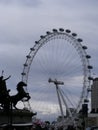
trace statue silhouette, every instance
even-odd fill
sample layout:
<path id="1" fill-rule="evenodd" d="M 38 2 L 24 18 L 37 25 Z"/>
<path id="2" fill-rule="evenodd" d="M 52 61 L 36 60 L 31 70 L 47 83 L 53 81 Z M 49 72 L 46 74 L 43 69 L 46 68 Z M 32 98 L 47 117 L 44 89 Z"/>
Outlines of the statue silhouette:
<path id="1" fill-rule="evenodd" d="M 7 93 L 11 90 L 7 90 L 6 81 L 7 80 L 12 76 L 10 76 L 5 79 L 4 78 L 2 75 L 0 78 L 0 91 L 4 93 Z"/>
<path id="2" fill-rule="evenodd" d="M 17 88 L 16 88 L 18 92 L 16 95 L 10 96 L 10 99 L 14 107 L 17 109 L 16 104 L 19 103 L 17 102 L 21 100 L 22 102 L 23 98 L 25 101 L 28 101 L 31 97 L 30 98 L 29 93 L 25 92 L 24 88 L 23 87 L 28 85 L 22 81 L 21 81 L 17 84 Z M 25 97 L 26 99 L 24 99 Z"/>
<path id="3" fill-rule="evenodd" d="M 4 79 L 3 74 L 0 78 L 0 107 L 4 109 L 4 110 L 8 109 L 6 110 L 10 109 L 10 104 L 12 104 L 12 106 L 16 108 L 17 110 L 16 105 L 18 102 L 18 101 L 22 100 L 21 101 L 25 100 L 23 101 L 28 101 L 31 97 L 30 98 L 29 93 L 25 92 L 24 88 L 22 88 L 28 85 L 22 81 L 19 82 L 16 87 L 17 91 L 17 94 L 15 95 L 10 96 L 9 94 L 10 90 L 7 90 L 6 81 L 7 80 L 12 76 L 8 76 L 8 77 Z"/>
<path id="4" fill-rule="evenodd" d="M 10 90 L 7 90 L 6 81 L 7 80 L 12 76 L 10 76 L 4 79 L 3 74 L 0 78 L 0 98 L 1 108 L 2 106 L 5 110 L 5 108 L 9 108 L 9 94 Z"/>

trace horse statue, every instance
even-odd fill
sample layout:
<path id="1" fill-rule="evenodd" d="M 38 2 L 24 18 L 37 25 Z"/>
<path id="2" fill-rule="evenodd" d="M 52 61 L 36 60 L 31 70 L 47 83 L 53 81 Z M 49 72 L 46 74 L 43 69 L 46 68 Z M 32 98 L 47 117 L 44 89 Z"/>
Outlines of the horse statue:
<path id="1" fill-rule="evenodd" d="M 4 110 L 8 110 L 12 107 L 10 105 L 12 104 L 13 107 L 17 109 L 16 104 L 20 101 L 28 101 L 31 97 L 30 98 L 29 93 L 25 92 L 24 88 L 22 88 L 27 86 L 27 84 L 22 81 L 21 81 L 18 83 L 16 89 L 17 87 L 17 94 L 15 95 L 10 96 L 9 92 L 11 91 L 9 90 L 7 90 L 6 84 L 6 80 L 10 78 L 12 76 L 7 77 L 9 78 L 4 79 L 4 78 L 2 75 L 0 78 L 0 108 L 3 108 Z"/>
<path id="2" fill-rule="evenodd" d="M 23 87 L 28 85 L 22 81 L 20 81 L 17 85 L 17 89 L 18 93 L 16 95 L 10 96 L 10 99 L 13 106 L 14 107 L 17 109 L 16 104 L 19 103 L 17 102 L 21 100 L 21 101 L 25 100 L 23 101 L 28 101 L 31 97 L 30 98 L 29 93 L 26 93 Z"/>

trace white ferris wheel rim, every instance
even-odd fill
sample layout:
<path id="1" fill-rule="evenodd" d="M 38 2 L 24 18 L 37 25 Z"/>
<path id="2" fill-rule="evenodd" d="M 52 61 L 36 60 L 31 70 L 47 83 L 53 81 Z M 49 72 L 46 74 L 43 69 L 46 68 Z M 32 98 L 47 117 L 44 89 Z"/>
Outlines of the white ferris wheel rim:
<path id="1" fill-rule="evenodd" d="M 28 77 L 31 69 L 31 65 L 36 55 L 43 46 L 44 45 L 53 40 L 56 39 L 64 40 L 68 42 L 68 45 L 70 42 L 72 47 L 73 46 L 80 58 L 82 67 L 83 67 L 83 81 L 82 85 L 83 84 L 80 98 L 78 102 L 78 105 L 76 107 L 77 112 L 79 111 L 80 107 L 84 100 L 88 98 L 88 89 L 90 89 L 90 84 L 91 78 L 90 80 L 91 75 L 91 71 L 92 67 L 90 65 L 89 60 L 90 56 L 88 55 L 86 51 L 87 47 L 82 45 L 82 43 L 81 45 L 82 39 L 78 38 L 76 38 L 76 34 L 74 33 L 70 33 L 70 30 L 66 30 L 64 31 L 61 27 L 58 32 L 56 29 L 53 29 L 53 32 L 46 32 L 48 33 L 44 36 L 41 36 L 40 40 L 39 41 L 35 41 L 35 45 L 31 48 L 30 47 L 30 51 L 26 58 L 26 59 L 23 70 L 22 75 L 22 80 L 27 83 L 28 81 Z M 24 100 L 24 106 L 27 107 L 28 105 L 28 109 L 32 109 L 29 102 L 25 102 Z M 26 87 L 26 91 L 28 91 L 27 89 Z"/>

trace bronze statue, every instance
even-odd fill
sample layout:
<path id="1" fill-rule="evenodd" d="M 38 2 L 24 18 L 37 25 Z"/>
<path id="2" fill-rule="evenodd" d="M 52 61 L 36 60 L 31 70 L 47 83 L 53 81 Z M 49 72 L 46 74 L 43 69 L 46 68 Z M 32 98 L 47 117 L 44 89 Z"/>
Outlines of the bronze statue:
<path id="1" fill-rule="evenodd" d="M 7 90 L 6 81 L 7 80 L 12 76 L 7 77 L 9 78 L 4 79 L 4 77 L 2 75 L 0 78 L 0 91 L 4 93 L 7 93 L 11 90 Z"/>
<path id="2" fill-rule="evenodd" d="M 16 95 L 10 96 L 10 99 L 14 107 L 17 109 L 16 106 L 17 102 L 24 99 L 26 102 L 27 101 L 31 98 L 29 95 L 29 93 L 26 93 L 23 87 L 28 85 L 22 81 L 20 81 L 17 85 L 17 89 L 18 93 Z M 25 99 L 23 98 L 27 98 Z"/>
<path id="3" fill-rule="evenodd" d="M 16 90 L 17 88 L 17 94 L 15 95 L 10 96 L 9 94 L 10 90 L 7 90 L 6 81 L 7 80 L 12 76 L 8 76 L 8 77 L 4 79 L 3 74 L 2 72 L 2 76 L 0 78 L 0 104 L 1 110 L 2 108 L 5 109 L 3 110 L 10 109 L 10 105 L 11 103 L 13 107 L 17 109 L 16 107 L 16 103 L 17 105 L 18 101 L 22 100 L 21 101 L 25 100 L 23 101 L 28 101 L 31 97 L 30 98 L 29 93 L 25 92 L 24 88 L 22 88 L 27 86 L 27 84 L 22 81 L 20 81 L 17 85 Z"/>
<path id="4" fill-rule="evenodd" d="M 5 109 L 9 109 L 9 94 L 10 90 L 7 90 L 6 81 L 7 80 L 12 76 L 8 76 L 8 77 L 4 79 L 3 75 L 3 71 L 2 70 L 2 74 L 0 78 L 0 99 L 1 107 L 3 107 Z"/>

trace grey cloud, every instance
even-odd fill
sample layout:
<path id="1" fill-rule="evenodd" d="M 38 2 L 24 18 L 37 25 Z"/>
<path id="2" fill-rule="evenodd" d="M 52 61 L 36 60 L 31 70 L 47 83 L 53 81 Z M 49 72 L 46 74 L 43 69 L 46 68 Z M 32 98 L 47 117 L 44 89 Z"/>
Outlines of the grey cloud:
<path id="1" fill-rule="evenodd" d="M 68 0 L 40 0 L 42 1 L 34 0 L 29 1 L 21 0 L 0 0 L 0 72 L 4 69 L 5 73 L 5 77 L 6 77 L 11 74 L 12 76 L 7 82 L 9 88 L 16 92 L 16 85 L 19 80 L 21 80 L 21 73 L 23 68 L 23 64 L 26 59 L 26 55 L 30 52 L 29 48 L 34 46 L 34 41 L 39 40 L 40 36 L 40 35 L 44 35 L 46 31 L 52 31 L 52 28 L 55 28 L 64 27 L 64 29 L 68 28 L 72 30 L 72 32 L 78 33 L 77 37 L 83 38 L 83 45 L 87 45 L 88 47 L 88 51 L 87 49 L 88 54 L 92 56 L 91 60 L 91 65 L 94 65 L 93 68 L 95 74 L 98 75 L 98 65 L 97 61 L 98 49 L 98 45 L 97 41 L 98 37 L 98 21 L 97 14 L 98 16 L 97 0 L 92 1 L 90 0 L 85 1 L 75 0 L 76 1 L 71 0 L 67 1 Z M 38 92 L 36 85 L 38 79 L 43 86 L 44 82 L 40 74 L 41 73 L 41 69 L 36 68 L 39 66 L 33 66 L 34 60 L 32 63 L 34 73 L 30 74 L 32 71 L 32 69 L 30 70 L 28 84 L 28 89 L 30 93 L 37 101 L 40 96 L 40 87 Z M 45 84 L 47 87 L 47 80 L 49 75 L 45 73 L 44 72 L 45 77 L 44 80 L 46 80 Z M 44 94 L 45 91 L 42 91 L 43 100 L 45 95 L 46 98 L 46 93 Z M 35 81 L 36 78 L 36 81 L 33 85 L 32 75 L 33 75 Z M 44 69 L 49 69 L 48 64 L 49 66 L 49 62 L 47 62 L 46 66 L 48 67 Z M 33 96 L 33 91 L 37 91 L 36 92 Z M 37 8 L 30 8 L 32 7 L 39 7 Z M 73 64 L 71 64 L 70 67 L 71 68 Z M 32 100 L 33 103 L 33 97 L 31 100 Z M 44 100 L 47 101 L 48 103 L 47 99 Z M 11 6 L 6 6 L 9 5 Z M 21 6 L 22 8 L 19 7 Z M 24 8 L 27 7 L 29 8 Z M 36 56 L 35 59 L 36 61 Z M 64 69 L 65 70 L 66 66 Z"/>
<path id="2" fill-rule="evenodd" d="M 40 5 L 41 3 L 41 1 L 39 0 L 34 1 L 36 0 L 0 0 L 0 2 L 1 4 L 10 5 L 10 4 L 15 5 L 27 6 L 31 7 L 29 6 L 33 7 L 31 6 L 35 7 Z"/>

